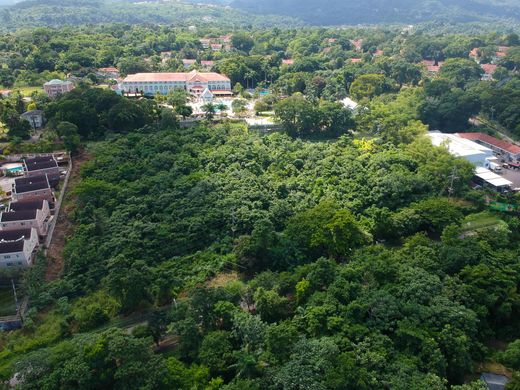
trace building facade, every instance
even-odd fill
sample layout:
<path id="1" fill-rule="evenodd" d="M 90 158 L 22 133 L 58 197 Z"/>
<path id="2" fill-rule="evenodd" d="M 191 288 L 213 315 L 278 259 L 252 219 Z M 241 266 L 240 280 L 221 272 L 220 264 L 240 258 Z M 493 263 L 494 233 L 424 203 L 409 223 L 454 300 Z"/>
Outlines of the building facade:
<path id="1" fill-rule="evenodd" d="M 214 95 L 232 95 L 230 79 L 223 75 L 211 72 L 208 73 L 204 72 L 193 71 L 188 73 L 140 73 L 127 76 L 121 83 L 121 89 L 126 93 L 141 93 L 153 95 L 159 93 L 165 95 L 171 90 L 180 89 L 185 90 L 192 95 L 199 97 L 205 89 L 209 89 Z"/>
<path id="2" fill-rule="evenodd" d="M 51 216 L 49 204 L 46 200 L 42 200 L 41 205 L 37 208 L 15 211 L 2 212 L 0 215 L 0 231 L 8 231 L 32 228 L 36 229 L 39 236 L 44 236 L 47 234 L 49 219 L 50 221 Z"/>
<path id="3" fill-rule="evenodd" d="M 62 94 L 72 91 L 74 87 L 73 83 L 69 81 L 63 81 L 58 79 L 54 79 L 44 84 L 44 90 L 46 94 L 50 97 L 55 97 Z"/>
<path id="4" fill-rule="evenodd" d="M 5 231 L 0 231 L 0 268 L 19 267 L 27 267 L 33 264 L 39 245 L 39 239 L 36 229 L 32 228 L 15 230 Z"/>
<path id="5" fill-rule="evenodd" d="M 51 155 L 42 157 L 28 158 L 24 159 L 24 172 L 27 177 L 32 177 L 46 175 L 59 175 L 59 167 L 57 162 L 55 158 Z"/>

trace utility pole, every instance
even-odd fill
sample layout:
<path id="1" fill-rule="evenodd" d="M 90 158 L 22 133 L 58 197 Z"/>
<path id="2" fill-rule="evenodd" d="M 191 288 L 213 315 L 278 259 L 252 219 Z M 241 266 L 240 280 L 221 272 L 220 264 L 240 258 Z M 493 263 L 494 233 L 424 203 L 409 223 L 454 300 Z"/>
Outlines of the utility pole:
<path id="1" fill-rule="evenodd" d="M 452 174 L 451 172 L 450 179 L 450 185 L 448 188 L 448 196 L 450 199 L 454 192 L 454 181 L 460 178 L 457 176 L 456 175 L 456 171 L 457 173 L 456 167 L 453 167 Z"/>
<path id="2" fill-rule="evenodd" d="M 12 277 L 11 280 L 13 291 L 15 302 L 16 310 L 16 312 L 19 316 L 20 307 L 17 296 L 16 289 L 15 285 L 14 280 Z"/>

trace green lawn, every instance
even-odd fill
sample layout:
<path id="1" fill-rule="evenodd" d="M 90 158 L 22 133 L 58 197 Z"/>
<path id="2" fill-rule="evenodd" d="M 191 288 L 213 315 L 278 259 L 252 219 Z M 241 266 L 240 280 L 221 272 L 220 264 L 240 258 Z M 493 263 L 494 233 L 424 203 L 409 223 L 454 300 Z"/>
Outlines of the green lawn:
<path id="1" fill-rule="evenodd" d="M 43 88 L 40 86 L 33 86 L 31 87 L 14 87 L 13 90 L 16 91 L 20 91 L 21 94 L 25 97 L 30 97 L 31 94 L 36 91 L 43 91 Z"/>
<path id="2" fill-rule="evenodd" d="M 16 308 L 13 295 L 13 291 L 11 287 L 6 286 L 2 286 L 0 289 L 0 316 L 16 315 Z"/>
<path id="3" fill-rule="evenodd" d="M 504 226 L 505 222 L 504 222 L 499 218 L 487 212 L 475 214 L 466 217 L 462 224 L 462 231 L 465 233 L 472 232 L 476 232 L 485 229 L 498 229 Z"/>

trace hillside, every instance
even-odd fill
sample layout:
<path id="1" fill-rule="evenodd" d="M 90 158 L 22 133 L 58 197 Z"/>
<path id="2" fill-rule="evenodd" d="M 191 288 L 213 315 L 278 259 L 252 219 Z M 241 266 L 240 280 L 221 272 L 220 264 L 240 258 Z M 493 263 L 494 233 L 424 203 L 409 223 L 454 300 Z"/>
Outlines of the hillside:
<path id="1" fill-rule="evenodd" d="M 181 3 L 176 1 L 166 2 L 141 2 L 137 3 L 121 0 L 116 1 L 106 0 L 29 0 L 20 2 L 0 10 L 0 30 L 10 30 L 27 27 L 44 26 L 58 27 L 66 24 L 72 25 L 108 23 L 120 23 L 139 24 L 146 23 L 165 24 L 206 26 L 216 25 L 220 26 L 249 25 L 266 27 L 293 24 L 298 24 L 295 20 L 274 16 L 251 15 L 244 11 L 217 6 L 198 5 Z M 9 3 L 5 0 L 0 0 L 0 5 Z"/>
<path id="2" fill-rule="evenodd" d="M 259 14 L 275 14 L 288 15 L 300 18 L 309 24 L 320 25 L 391 23 L 413 23 L 436 20 L 441 21 L 467 22 L 492 18 L 509 18 L 520 19 L 520 4 L 516 1 L 448 0 L 369 0 L 362 2 L 351 0 L 328 0 L 324 1 L 306 0 L 235 0 L 231 5 L 236 8 Z"/>

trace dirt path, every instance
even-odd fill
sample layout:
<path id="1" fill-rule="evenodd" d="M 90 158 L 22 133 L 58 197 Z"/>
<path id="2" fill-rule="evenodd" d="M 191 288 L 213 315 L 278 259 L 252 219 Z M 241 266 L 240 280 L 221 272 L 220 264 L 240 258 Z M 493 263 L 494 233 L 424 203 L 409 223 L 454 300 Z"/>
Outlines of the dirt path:
<path id="1" fill-rule="evenodd" d="M 73 167 L 64 198 L 61 210 L 58 217 L 50 247 L 47 249 L 47 258 L 46 281 L 51 281 L 60 277 L 63 270 L 64 263 L 63 254 L 63 248 L 66 242 L 66 238 L 72 233 L 73 228 L 73 224 L 69 217 L 73 211 L 76 205 L 75 200 L 71 198 L 70 191 L 80 179 L 80 170 L 83 164 L 90 158 L 86 152 L 82 152 L 73 158 Z"/>

